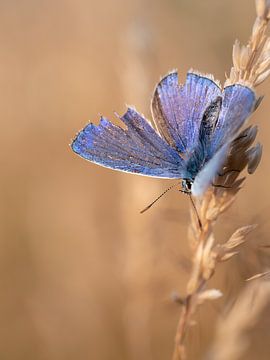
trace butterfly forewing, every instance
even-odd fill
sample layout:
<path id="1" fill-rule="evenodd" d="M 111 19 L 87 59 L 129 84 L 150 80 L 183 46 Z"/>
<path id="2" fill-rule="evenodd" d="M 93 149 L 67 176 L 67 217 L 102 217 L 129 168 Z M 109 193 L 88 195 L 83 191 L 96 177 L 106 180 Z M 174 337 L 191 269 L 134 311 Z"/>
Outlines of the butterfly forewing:
<path id="1" fill-rule="evenodd" d="M 176 151 L 169 146 L 164 139 L 162 139 L 146 120 L 137 112 L 133 109 L 129 108 L 127 112 L 121 118 L 128 128 L 126 129 L 116 126 L 106 119 L 102 118 L 99 125 L 88 124 L 78 135 L 72 143 L 72 149 L 82 157 L 90 161 L 109 168 L 143 175 L 165 178 L 181 178 L 189 175 L 184 168 L 184 162 Z"/>
<path id="2" fill-rule="evenodd" d="M 204 113 L 209 105 L 219 96 L 221 96 L 221 89 L 211 78 L 192 72 L 188 72 L 185 85 L 179 85 L 177 72 L 172 72 L 162 79 L 155 90 L 152 102 L 152 112 L 157 129 L 170 145 L 175 148 L 181 153 L 186 153 L 191 151 L 197 143 L 200 126 Z"/>
<path id="3" fill-rule="evenodd" d="M 246 86 L 239 84 L 234 84 L 236 85 L 231 85 L 225 88 L 223 92 L 222 106 L 219 118 L 216 127 L 212 141 L 211 147 L 211 151 L 212 155 L 224 144 L 233 140 L 237 136 L 239 131 L 245 122 L 247 118 L 251 115 L 255 107 L 256 101 L 256 96 L 253 90 Z"/>

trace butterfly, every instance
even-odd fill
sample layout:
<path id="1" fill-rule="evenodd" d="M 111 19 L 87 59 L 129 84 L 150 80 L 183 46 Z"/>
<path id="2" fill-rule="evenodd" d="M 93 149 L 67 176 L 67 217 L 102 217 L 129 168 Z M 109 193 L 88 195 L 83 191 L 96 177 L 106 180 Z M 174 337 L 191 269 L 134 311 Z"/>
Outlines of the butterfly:
<path id="1" fill-rule="evenodd" d="M 116 170 L 159 178 L 174 179 L 181 179 L 183 192 L 197 196 L 201 196 L 208 188 L 223 165 L 229 150 L 230 144 L 236 137 L 240 129 L 256 107 L 256 95 L 252 89 L 242 84 L 235 84 L 227 86 L 222 90 L 218 82 L 213 79 L 212 75 L 204 75 L 194 71 L 188 71 L 184 85 L 179 84 L 177 71 L 173 71 L 160 80 L 155 89 L 151 105 L 152 116 L 155 127 L 133 108 L 129 107 L 124 115 L 119 117 L 123 123 L 123 127 L 116 126 L 103 116 L 98 125 L 90 123 L 78 133 L 71 146 L 74 152 L 93 163 Z"/>

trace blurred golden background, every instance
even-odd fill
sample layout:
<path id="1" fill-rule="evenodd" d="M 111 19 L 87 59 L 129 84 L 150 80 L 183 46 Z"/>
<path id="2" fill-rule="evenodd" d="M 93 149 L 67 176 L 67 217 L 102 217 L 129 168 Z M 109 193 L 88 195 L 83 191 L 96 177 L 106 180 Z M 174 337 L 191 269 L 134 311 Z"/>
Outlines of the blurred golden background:
<path id="1" fill-rule="evenodd" d="M 170 70 L 178 68 L 181 82 L 190 67 L 213 75 L 223 81 L 231 65 L 231 50 L 235 38 L 247 41 L 255 15 L 253 0 L 224 1 L 208 0 L 132 0 L 97 1 L 1 0 L 0 7 L 1 146 L 1 170 L 0 325 L 0 360 L 68 360 L 79 359 L 104 360 L 171 359 L 174 336 L 180 308 L 170 300 L 172 292 L 184 293 L 190 265 L 187 235 L 189 200 L 174 189 L 147 213 L 141 216 L 138 212 L 164 190 L 171 182 L 114 172 L 91 164 L 77 157 L 68 146 L 72 138 L 89 120 L 97 122 L 101 113 L 114 121 L 113 112 L 124 113 L 126 104 L 134 104 L 139 111 L 150 117 L 150 102 L 153 89 L 159 78 Z M 259 125 L 259 139 L 264 145 L 263 160 L 256 174 L 249 177 L 235 204 L 217 225 L 217 238 L 224 241 L 237 227 L 256 222 L 260 225 L 240 255 L 220 267 L 212 282 L 212 286 L 220 288 L 225 294 L 223 299 L 202 306 L 197 317 L 198 325 L 193 327 L 187 339 L 189 359 L 205 359 L 213 341 L 217 319 L 222 318 L 224 306 L 232 303 L 244 284 L 244 279 L 267 268 L 269 261 L 267 250 L 263 251 L 257 245 L 268 243 L 270 198 L 269 191 L 270 174 L 269 169 L 270 144 L 269 140 L 270 84 L 269 79 L 258 90 L 267 97 L 252 119 Z M 251 334 L 251 345 L 243 359 L 269 359 L 270 321 L 265 317 Z"/>

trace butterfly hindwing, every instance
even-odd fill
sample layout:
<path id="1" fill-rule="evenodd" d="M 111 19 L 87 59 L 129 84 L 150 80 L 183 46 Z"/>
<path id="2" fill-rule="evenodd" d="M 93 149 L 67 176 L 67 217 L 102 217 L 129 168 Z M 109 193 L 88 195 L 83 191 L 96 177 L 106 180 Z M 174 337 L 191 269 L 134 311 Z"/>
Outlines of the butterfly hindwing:
<path id="1" fill-rule="evenodd" d="M 229 144 L 224 144 L 218 151 L 202 168 L 196 176 L 192 186 L 192 194 L 195 196 L 201 196 L 207 189 L 211 184 L 218 172 L 222 167 L 226 159 L 226 156 L 229 149 Z"/>
<path id="2" fill-rule="evenodd" d="M 218 96 L 215 100 L 211 102 L 211 103 L 204 112 L 200 126 L 199 135 L 199 141 L 206 144 L 207 147 L 211 147 L 210 146 L 213 136 L 218 120 L 221 109 L 222 103 L 222 97 Z"/>

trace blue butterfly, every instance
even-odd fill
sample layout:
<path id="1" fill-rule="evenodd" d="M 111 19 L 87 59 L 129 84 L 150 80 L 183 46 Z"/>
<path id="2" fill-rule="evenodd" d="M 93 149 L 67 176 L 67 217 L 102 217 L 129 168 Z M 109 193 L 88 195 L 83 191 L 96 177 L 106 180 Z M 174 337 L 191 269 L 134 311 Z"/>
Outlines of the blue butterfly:
<path id="1" fill-rule="evenodd" d="M 185 84 L 181 86 L 178 81 L 178 75 L 176 70 L 163 77 L 156 87 L 153 97 L 151 110 L 156 129 L 154 129 L 146 119 L 133 108 L 129 107 L 124 115 L 120 118 L 126 126 L 122 128 L 113 124 L 104 117 L 101 117 L 100 124 L 96 125 L 90 123 L 79 133 L 71 145 L 74 152 L 92 162 L 111 169 L 159 178 L 176 179 L 181 179 L 183 192 L 196 196 L 201 196 L 209 186 L 223 165 L 232 140 L 234 140 L 245 121 L 255 108 L 257 100 L 254 91 L 250 88 L 241 84 L 235 84 L 225 87 L 223 91 L 217 82 L 210 76 L 205 76 L 193 71 L 188 72 Z"/>

